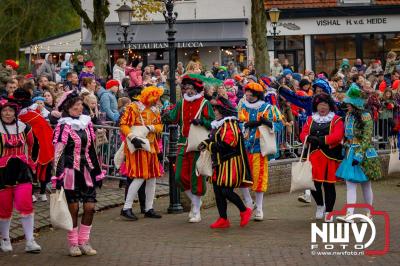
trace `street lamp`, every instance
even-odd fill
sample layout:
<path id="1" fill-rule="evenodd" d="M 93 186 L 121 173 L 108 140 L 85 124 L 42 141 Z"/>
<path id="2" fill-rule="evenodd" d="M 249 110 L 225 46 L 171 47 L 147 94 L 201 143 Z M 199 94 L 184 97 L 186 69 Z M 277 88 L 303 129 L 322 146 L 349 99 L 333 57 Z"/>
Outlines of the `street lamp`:
<path id="1" fill-rule="evenodd" d="M 124 38 L 119 37 L 118 39 L 122 44 L 123 48 L 123 52 L 125 60 L 128 61 L 129 55 L 128 50 L 129 46 L 133 39 L 133 37 L 132 36 L 128 42 L 128 36 L 129 34 L 134 35 L 134 33 L 129 31 L 128 29 L 131 24 L 132 13 L 133 11 L 131 7 L 129 7 L 124 1 L 124 4 L 114 11 L 116 11 L 117 12 L 121 28 L 119 32 L 117 32 L 117 35 L 122 35 L 123 37 Z"/>
<path id="2" fill-rule="evenodd" d="M 178 13 L 173 12 L 174 6 L 174 0 L 164 0 L 166 10 L 163 13 L 166 22 L 168 26 L 166 32 L 168 36 L 169 64 L 169 79 L 168 77 L 170 92 L 170 101 L 172 105 L 176 104 L 176 86 L 175 81 L 176 59 L 176 52 L 175 37 L 176 31 L 174 25 L 176 21 Z M 176 185 L 175 176 L 174 165 L 176 161 L 177 153 L 178 130 L 178 126 L 172 124 L 168 126 L 169 130 L 169 147 L 168 151 L 169 169 L 169 188 L 170 204 L 168 208 L 168 213 L 182 213 L 183 209 L 180 200 L 180 192 Z"/>
<path id="3" fill-rule="evenodd" d="M 268 11 L 271 23 L 273 30 L 272 32 L 270 29 L 270 32 L 274 39 L 276 39 L 277 35 L 279 35 L 280 31 L 277 32 L 276 30 L 278 21 L 279 21 L 280 12 L 281 12 L 280 10 L 276 8 L 273 8 Z"/>

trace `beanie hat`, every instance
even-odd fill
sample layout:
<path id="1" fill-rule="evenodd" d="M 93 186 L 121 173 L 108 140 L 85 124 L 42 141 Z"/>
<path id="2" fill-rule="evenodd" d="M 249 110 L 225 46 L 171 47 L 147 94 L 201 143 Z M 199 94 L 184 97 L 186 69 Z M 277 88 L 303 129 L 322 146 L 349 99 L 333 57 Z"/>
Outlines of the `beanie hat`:
<path id="1" fill-rule="evenodd" d="M 5 65 L 11 66 L 14 70 L 18 69 L 19 67 L 18 62 L 17 64 L 14 60 L 10 59 L 6 59 L 8 60 L 5 60 Z"/>
<path id="2" fill-rule="evenodd" d="M 43 101 L 44 103 L 45 99 L 45 98 L 41 96 L 36 96 L 38 97 L 34 97 L 32 100 L 32 102 L 41 101 Z"/>
<path id="3" fill-rule="evenodd" d="M 254 75 L 250 75 L 246 77 L 248 78 L 246 79 L 254 81 L 256 83 L 257 83 L 257 79 Z"/>
<path id="4" fill-rule="evenodd" d="M 290 74 L 291 76 L 293 74 L 292 70 L 288 69 L 284 69 L 282 74 L 283 74 L 284 77 Z"/>
<path id="5" fill-rule="evenodd" d="M 350 104 L 359 109 L 364 109 L 365 101 L 365 100 L 362 96 L 361 90 L 357 84 L 356 83 L 352 83 L 349 88 L 346 94 L 344 101 L 344 103 L 346 103 Z"/>
<path id="6" fill-rule="evenodd" d="M 94 65 L 93 61 L 88 61 L 85 63 L 85 67 L 94 67 Z"/>
<path id="7" fill-rule="evenodd" d="M 119 87 L 119 81 L 115 80 L 109 80 L 106 84 L 106 89 L 109 89 L 115 86 L 118 87 Z"/>
<path id="8" fill-rule="evenodd" d="M 232 79 L 226 79 L 223 84 L 225 85 L 223 86 L 234 86 L 235 85 L 235 81 Z"/>
<path id="9" fill-rule="evenodd" d="M 238 82 L 242 81 L 243 79 L 243 77 L 237 74 L 235 76 L 234 74 L 234 79 Z"/>
<path id="10" fill-rule="evenodd" d="M 292 75 L 293 79 L 297 80 L 299 83 L 301 80 L 301 74 L 297 73 L 293 73 Z"/>
<path id="11" fill-rule="evenodd" d="M 34 78 L 33 74 L 30 73 L 24 76 L 24 78 L 28 80 L 33 79 L 34 79 Z"/>
<path id="12" fill-rule="evenodd" d="M 318 86 L 320 88 L 326 93 L 330 95 L 331 93 L 331 88 L 328 82 L 322 79 L 317 79 L 313 84 L 314 91 Z"/>

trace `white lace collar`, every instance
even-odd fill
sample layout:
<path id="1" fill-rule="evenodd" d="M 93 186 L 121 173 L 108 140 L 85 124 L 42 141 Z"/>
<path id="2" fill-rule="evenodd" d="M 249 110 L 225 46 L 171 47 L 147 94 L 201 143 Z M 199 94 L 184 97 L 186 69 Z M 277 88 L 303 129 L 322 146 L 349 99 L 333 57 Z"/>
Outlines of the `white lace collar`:
<path id="1" fill-rule="evenodd" d="M 330 112 L 325 116 L 320 116 L 319 113 L 313 113 L 312 118 L 314 122 L 319 123 L 327 123 L 331 122 L 335 115 L 335 113 L 334 112 Z"/>
<path id="2" fill-rule="evenodd" d="M 224 124 L 225 121 L 230 120 L 238 120 L 238 118 L 234 116 L 228 116 L 230 117 L 225 117 L 219 120 L 215 120 L 211 122 L 211 127 L 214 129 L 216 129 L 220 127 Z"/>
<path id="3" fill-rule="evenodd" d="M 134 103 L 138 106 L 139 112 L 142 113 L 146 108 L 146 107 L 143 103 L 139 101 L 135 101 Z M 161 112 L 160 111 L 159 108 L 155 105 L 154 105 L 150 107 L 151 111 L 156 114 Z"/>
<path id="4" fill-rule="evenodd" d="M 202 93 L 199 93 L 193 96 L 188 96 L 185 92 L 184 96 L 184 99 L 187 101 L 192 102 L 203 97 L 204 96 L 204 92 L 200 92 Z"/>
<path id="5" fill-rule="evenodd" d="M 66 124 L 71 126 L 73 130 L 82 130 L 86 129 L 89 124 L 91 121 L 91 120 L 90 116 L 84 115 L 82 115 L 78 118 L 80 119 L 74 119 L 70 117 L 64 117 L 60 119 L 59 119 L 58 123 L 62 124 Z"/>
<path id="6" fill-rule="evenodd" d="M 254 109 L 258 110 L 264 103 L 265 105 L 265 101 L 261 100 L 256 101 L 258 102 L 251 103 L 249 102 L 245 99 L 243 99 L 243 103 L 247 108 Z"/>
<path id="7" fill-rule="evenodd" d="M 16 123 L 9 125 L 4 124 L 5 128 L 6 126 L 7 128 L 8 133 L 13 135 L 17 133 L 16 128 Z M 18 133 L 20 133 L 24 131 L 26 127 L 26 124 L 18 120 Z M 0 123 L 0 133 L 5 134 L 7 133 L 2 125 L 2 123 Z"/>

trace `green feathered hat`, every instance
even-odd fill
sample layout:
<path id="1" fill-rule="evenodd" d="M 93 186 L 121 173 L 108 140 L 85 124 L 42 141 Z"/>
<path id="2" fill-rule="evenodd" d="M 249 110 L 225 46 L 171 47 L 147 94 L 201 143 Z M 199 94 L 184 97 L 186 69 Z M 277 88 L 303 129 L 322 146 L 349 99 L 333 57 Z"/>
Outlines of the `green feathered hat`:
<path id="1" fill-rule="evenodd" d="M 365 101 L 366 101 L 363 97 L 362 92 L 358 85 L 356 83 L 352 83 L 349 88 L 347 92 L 346 91 L 346 96 L 344 100 L 344 103 L 347 103 L 352 105 L 357 108 L 362 109 L 364 109 Z"/>
<path id="2" fill-rule="evenodd" d="M 188 74 L 189 77 L 192 78 L 201 80 L 205 85 L 216 87 L 221 86 L 223 85 L 223 81 L 218 79 L 209 77 L 205 77 L 204 75 L 198 74 Z"/>

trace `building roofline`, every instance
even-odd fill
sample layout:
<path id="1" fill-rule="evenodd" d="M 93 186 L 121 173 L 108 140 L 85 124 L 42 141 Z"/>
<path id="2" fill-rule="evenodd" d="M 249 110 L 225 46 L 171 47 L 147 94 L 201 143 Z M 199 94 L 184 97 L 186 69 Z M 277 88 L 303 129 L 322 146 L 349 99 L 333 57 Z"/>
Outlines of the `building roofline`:
<path id="1" fill-rule="evenodd" d="M 69 35 L 80 32 L 81 30 L 82 29 L 78 29 L 71 31 L 67 32 L 57 35 L 53 36 L 43 39 L 35 41 L 28 43 L 23 44 L 20 48 L 21 49 L 23 49 L 29 47 L 29 46 L 34 44 L 41 43 L 49 41 L 63 37 Z"/>

